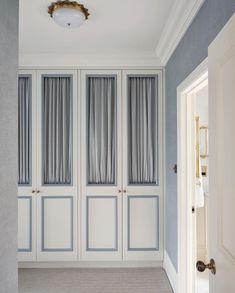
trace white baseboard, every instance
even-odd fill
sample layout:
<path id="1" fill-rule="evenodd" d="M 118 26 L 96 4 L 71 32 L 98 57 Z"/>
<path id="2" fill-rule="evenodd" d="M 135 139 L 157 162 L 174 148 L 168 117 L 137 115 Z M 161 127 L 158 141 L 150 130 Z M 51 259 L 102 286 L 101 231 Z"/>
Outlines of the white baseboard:
<path id="1" fill-rule="evenodd" d="M 175 293 L 177 293 L 178 283 L 178 278 L 177 273 L 174 266 L 171 261 L 169 257 L 167 252 L 165 250 L 164 254 L 164 258 L 163 267 L 166 273 L 171 284 L 172 288 L 174 292 Z"/>
<path id="2" fill-rule="evenodd" d="M 75 261 L 73 262 L 19 262 L 18 264 L 18 268 L 129 268 L 148 267 L 162 267 L 163 265 L 162 261 Z"/>

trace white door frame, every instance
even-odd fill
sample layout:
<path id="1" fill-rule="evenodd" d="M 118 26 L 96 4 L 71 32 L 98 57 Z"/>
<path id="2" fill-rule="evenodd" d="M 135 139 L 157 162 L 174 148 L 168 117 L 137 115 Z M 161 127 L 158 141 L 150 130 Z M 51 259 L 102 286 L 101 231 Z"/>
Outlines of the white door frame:
<path id="1" fill-rule="evenodd" d="M 194 100 L 192 96 L 193 89 L 197 87 L 208 78 L 208 64 L 206 59 L 178 86 L 177 91 L 177 167 L 178 171 L 177 182 L 178 206 L 178 288 L 177 293 L 192 293 L 195 279 L 193 275 L 195 271 L 192 265 L 194 259 L 196 264 L 196 216 L 195 218 L 196 213 L 192 214 L 192 208 L 195 202 L 195 197 L 194 193 L 195 187 L 195 167 L 193 162 L 195 159 L 195 153 L 193 149 L 195 125 L 194 120 Z"/>

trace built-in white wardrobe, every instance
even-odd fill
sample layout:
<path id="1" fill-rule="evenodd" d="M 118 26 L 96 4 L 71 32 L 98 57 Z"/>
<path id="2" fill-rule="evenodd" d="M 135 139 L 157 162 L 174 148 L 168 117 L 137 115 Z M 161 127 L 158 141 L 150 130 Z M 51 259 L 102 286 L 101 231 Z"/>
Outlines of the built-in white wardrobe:
<path id="1" fill-rule="evenodd" d="M 19 261 L 131 261 L 144 261 L 162 260 L 163 242 L 163 142 L 162 128 L 163 98 L 162 87 L 163 81 L 162 70 L 20 70 L 18 88 L 19 111 L 18 152 L 19 163 L 18 172 L 18 241 Z"/>

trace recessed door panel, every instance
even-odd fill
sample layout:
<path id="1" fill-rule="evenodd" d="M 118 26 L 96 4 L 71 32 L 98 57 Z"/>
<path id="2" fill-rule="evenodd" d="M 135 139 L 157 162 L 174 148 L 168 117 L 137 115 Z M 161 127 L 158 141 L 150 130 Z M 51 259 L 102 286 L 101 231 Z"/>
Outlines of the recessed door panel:
<path id="1" fill-rule="evenodd" d="M 118 201 L 117 196 L 87 196 L 87 220 L 86 224 L 87 228 L 87 245 L 86 249 L 89 251 L 117 251 L 118 249 L 117 245 L 118 237 Z"/>
<path id="2" fill-rule="evenodd" d="M 42 234 L 42 251 L 73 251 L 73 197 L 63 196 L 58 197 L 54 196 L 52 197 L 42 197 L 42 206 L 41 210 L 42 214 L 41 216 Z"/>
<path id="3" fill-rule="evenodd" d="M 37 234 L 38 242 L 38 260 L 71 260 L 76 259 L 77 243 L 76 239 L 77 237 L 77 227 L 76 223 L 77 219 L 76 214 L 76 203 L 77 205 L 76 197 L 68 195 L 64 195 L 60 196 L 39 196 L 37 204 L 38 206 L 38 236 Z"/>
<path id="4" fill-rule="evenodd" d="M 123 254 L 124 260 L 148 260 L 153 261 L 162 259 L 162 244 L 161 239 L 162 235 L 161 218 L 162 218 L 160 197 L 156 195 L 126 195 L 123 199 Z"/>
<path id="5" fill-rule="evenodd" d="M 32 252 L 32 198 L 29 196 L 21 196 L 19 197 L 18 198 L 18 251 L 21 252 Z"/>
<path id="6" fill-rule="evenodd" d="M 103 260 L 105 261 L 110 260 L 121 260 L 122 256 L 122 236 L 121 232 L 122 214 L 122 204 L 121 197 L 114 195 L 104 195 L 106 196 L 98 195 L 93 195 L 91 196 L 86 196 L 83 200 L 83 207 L 82 211 L 83 215 L 82 236 L 82 260 Z"/>
<path id="7" fill-rule="evenodd" d="M 158 250 L 159 244 L 159 211 L 158 196 L 128 196 L 128 216 L 128 251 L 154 251 Z"/>

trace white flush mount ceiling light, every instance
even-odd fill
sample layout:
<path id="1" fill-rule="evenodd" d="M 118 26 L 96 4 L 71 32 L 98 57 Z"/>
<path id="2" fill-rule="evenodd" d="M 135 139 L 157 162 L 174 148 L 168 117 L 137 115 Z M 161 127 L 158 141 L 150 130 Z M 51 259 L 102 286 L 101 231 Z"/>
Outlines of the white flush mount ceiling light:
<path id="1" fill-rule="evenodd" d="M 50 15 L 58 25 L 69 28 L 76 28 L 83 24 L 83 23 L 88 17 L 89 16 L 88 9 L 84 7 L 84 5 L 79 3 L 75 1 L 71 1 L 65 0 L 67 1 L 59 1 L 51 3 L 51 4 L 48 8 L 48 12 Z"/>

